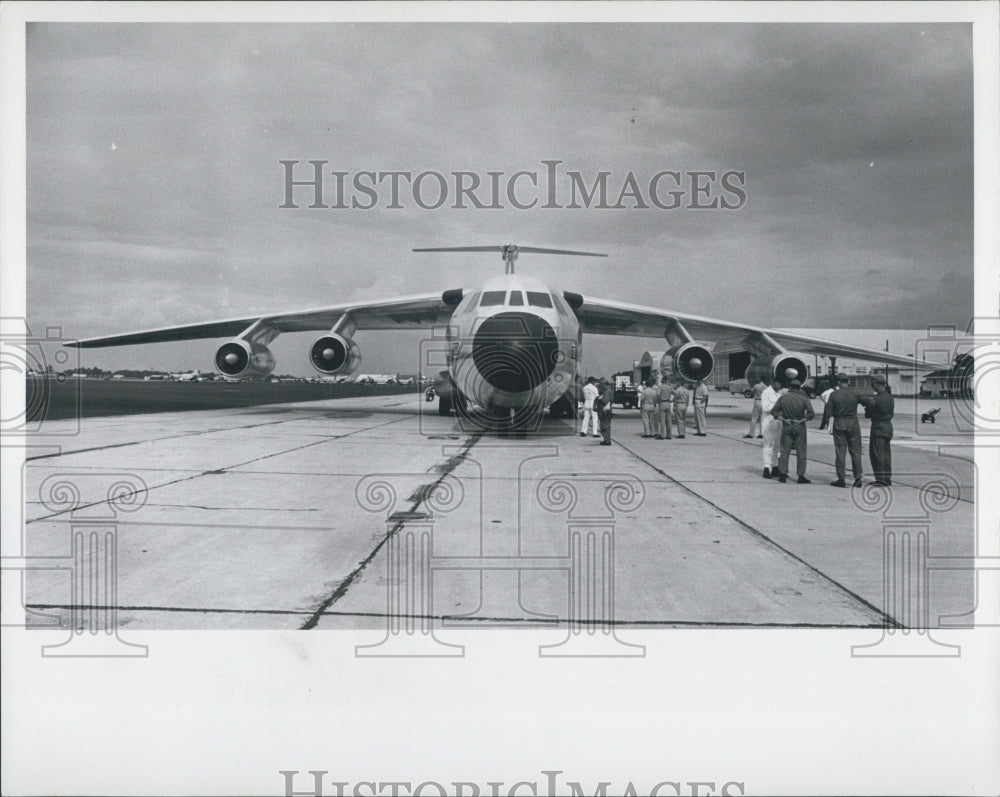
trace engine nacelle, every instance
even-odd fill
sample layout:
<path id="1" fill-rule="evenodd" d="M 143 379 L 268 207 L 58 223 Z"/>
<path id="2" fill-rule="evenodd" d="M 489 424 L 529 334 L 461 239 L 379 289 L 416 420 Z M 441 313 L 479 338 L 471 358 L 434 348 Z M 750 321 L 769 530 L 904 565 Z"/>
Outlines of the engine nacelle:
<path id="1" fill-rule="evenodd" d="M 769 374 L 781 385 L 787 385 L 793 378 L 803 382 L 809 374 L 805 363 L 798 355 L 787 353 L 781 353 L 769 357 L 754 359 L 746 370 L 745 377 L 750 385 L 754 385 L 764 374 Z"/>
<path id="2" fill-rule="evenodd" d="M 660 363 L 661 372 L 670 373 L 689 381 L 706 380 L 714 370 L 714 359 L 712 353 L 706 347 L 694 342 L 690 342 L 671 349 L 664 353 Z"/>
<path id="3" fill-rule="evenodd" d="M 354 372 L 361 363 L 361 354 L 359 346 L 352 338 L 348 338 L 336 333 L 328 333 L 315 341 L 309 350 L 310 362 L 317 371 L 325 375 L 340 374 L 348 374 Z"/>
<path id="4" fill-rule="evenodd" d="M 267 347 L 258 343 L 250 343 L 241 339 L 235 339 L 222 345 L 217 351 L 215 357 L 215 364 L 217 371 L 225 377 L 234 378 L 243 378 L 268 376 L 275 368 L 275 360 L 273 355 Z"/>

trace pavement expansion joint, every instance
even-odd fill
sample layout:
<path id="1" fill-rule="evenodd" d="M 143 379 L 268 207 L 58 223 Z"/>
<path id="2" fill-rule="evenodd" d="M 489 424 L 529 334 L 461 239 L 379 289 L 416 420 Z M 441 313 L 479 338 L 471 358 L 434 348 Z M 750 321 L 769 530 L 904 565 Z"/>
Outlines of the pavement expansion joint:
<path id="1" fill-rule="evenodd" d="M 627 450 L 633 456 L 672 482 L 735 522 L 742 528 L 759 538 L 815 573 L 865 607 L 879 616 L 886 627 L 898 628 L 902 627 L 896 620 L 884 611 L 865 599 L 813 565 L 795 554 L 737 516 L 729 512 L 703 496 L 690 487 L 688 482 L 682 482 L 675 479 L 667 473 L 631 449 L 619 443 L 623 449 Z"/>
<path id="2" fill-rule="evenodd" d="M 382 536 L 376 545 L 348 576 L 344 578 L 302 626 L 300 630 L 310 630 L 315 628 L 320 618 L 326 613 L 328 609 L 345 595 L 350 587 L 360 576 L 381 550 L 389 541 L 405 524 L 406 517 L 395 522 L 386 534 Z M 409 510 L 397 514 L 408 516 L 415 514 L 418 508 L 451 471 L 464 461 L 466 454 L 482 437 L 482 432 L 470 436 L 460 452 L 452 456 L 439 468 L 441 474 L 431 485 L 418 488 L 414 495 L 420 496 L 412 500 Z"/>

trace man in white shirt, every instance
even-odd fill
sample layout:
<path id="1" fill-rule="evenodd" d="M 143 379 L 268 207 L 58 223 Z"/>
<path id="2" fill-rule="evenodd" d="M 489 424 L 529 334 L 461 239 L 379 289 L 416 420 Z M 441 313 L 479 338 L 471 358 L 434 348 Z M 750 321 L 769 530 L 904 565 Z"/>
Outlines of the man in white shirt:
<path id="1" fill-rule="evenodd" d="M 753 403 L 749 431 L 743 438 L 754 438 L 755 436 L 759 439 L 763 437 L 761 428 L 762 422 L 761 396 L 767 386 L 762 380 L 758 379 L 757 383 L 751 388 L 753 392 Z"/>
<path id="2" fill-rule="evenodd" d="M 821 393 L 820 397 L 825 408 L 828 402 L 830 395 L 834 392 L 835 386 L 834 384 L 830 384 L 832 385 Z M 828 428 L 828 433 L 832 435 L 834 426 L 831 424 Z"/>
<path id="3" fill-rule="evenodd" d="M 596 385 L 596 379 L 592 376 L 587 378 L 587 383 L 583 389 L 583 410 L 582 423 L 580 431 L 580 436 L 586 436 L 587 433 L 588 421 L 590 421 L 592 428 L 592 436 L 596 437 L 600 436 L 598 429 L 598 418 L 593 408 L 594 399 L 598 396 L 598 389 Z"/>
<path id="4" fill-rule="evenodd" d="M 773 417 L 771 412 L 779 397 L 779 392 L 774 388 L 773 377 L 769 374 L 765 374 L 762 379 L 766 386 L 761 395 L 761 433 L 763 437 L 762 457 L 763 461 L 763 478 L 769 479 L 778 475 L 778 464 L 782 426 L 781 420 Z"/>

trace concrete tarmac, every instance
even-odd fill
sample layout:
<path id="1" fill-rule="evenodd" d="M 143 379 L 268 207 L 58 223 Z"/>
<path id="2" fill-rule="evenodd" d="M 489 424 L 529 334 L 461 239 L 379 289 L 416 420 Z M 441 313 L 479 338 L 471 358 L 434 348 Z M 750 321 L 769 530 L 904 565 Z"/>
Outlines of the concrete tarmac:
<path id="1" fill-rule="evenodd" d="M 616 411 L 611 448 L 579 436 L 570 421 L 546 419 L 527 439 L 505 439 L 467 429 L 415 395 L 339 399 L 262 407 L 49 422 L 32 440 L 24 470 L 25 554 L 48 568 L 27 571 L 25 594 L 29 625 L 90 623 L 88 611 L 112 607 L 122 629 L 387 629 L 392 632 L 447 627 L 643 626 L 941 627 L 969 625 L 974 604 L 973 573 L 941 564 L 974 553 L 973 468 L 969 444 L 946 406 L 934 426 L 914 423 L 914 400 L 897 400 L 893 488 L 836 489 L 828 485 L 835 475 L 832 437 L 812 427 L 809 431 L 807 486 L 762 479 L 761 440 L 745 439 L 751 402 L 739 397 L 711 397 L 707 437 L 695 437 L 691 415 L 686 440 L 644 439 L 638 411 Z"/>

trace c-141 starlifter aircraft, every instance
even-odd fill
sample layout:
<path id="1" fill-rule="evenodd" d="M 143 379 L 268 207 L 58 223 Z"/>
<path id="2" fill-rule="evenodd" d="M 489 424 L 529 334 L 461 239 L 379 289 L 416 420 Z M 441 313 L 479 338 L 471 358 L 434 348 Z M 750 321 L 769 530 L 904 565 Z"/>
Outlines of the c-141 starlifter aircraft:
<path id="1" fill-rule="evenodd" d="M 221 337 L 231 338 L 216 350 L 215 367 L 226 378 L 264 377 L 273 371 L 276 361 L 267 346 L 282 332 L 323 331 L 308 351 L 314 369 L 327 376 L 353 373 L 361 363 L 361 352 L 353 336 L 359 330 L 413 329 L 444 325 L 448 389 L 440 391 L 439 412 L 467 414 L 470 401 L 479 408 L 480 415 L 519 430 L 532 427 L 547 406 L 554 414 L 570 414 L 575 408 L 575 374 L 582 354 L 583 334 L 621 335 L 665 339 L 667 349 L 660 363 L 661 372 L 689 380 L 706 379 L 713 371 L 713 355 L 705 342 L 729 341 L 740 344 L 753 358 L 745 376 L 752 384 L 766 372 L 783 382 L 808 376 L 801 353 L 856 359 L 915 368 L 913 359 L 881 351 L 671 311 L 617 302 L 553 289 L 538 280 L 515 273 L 514 264 L 519 252 L 604 257 L 597 253 L 505 245 L 414 249 L 419 252 L 500 252 L 506 265 L 505 275 L 492 278 L 476 289 L 457 288 L 425 295 L 183 325 L 81 340 L 72 345 L 89 348 Z"/>

